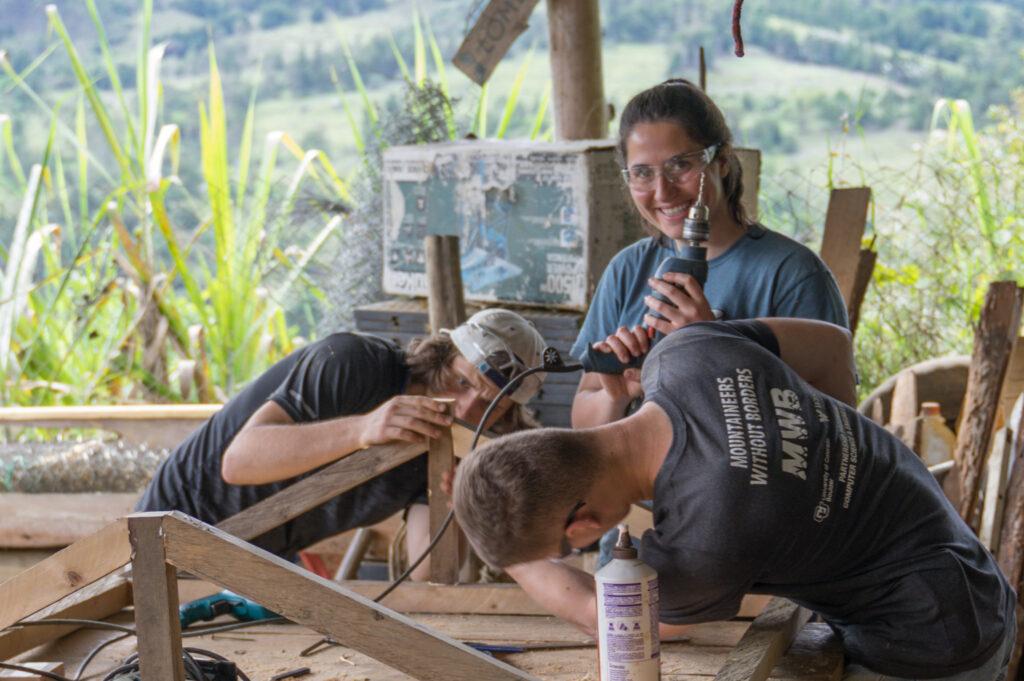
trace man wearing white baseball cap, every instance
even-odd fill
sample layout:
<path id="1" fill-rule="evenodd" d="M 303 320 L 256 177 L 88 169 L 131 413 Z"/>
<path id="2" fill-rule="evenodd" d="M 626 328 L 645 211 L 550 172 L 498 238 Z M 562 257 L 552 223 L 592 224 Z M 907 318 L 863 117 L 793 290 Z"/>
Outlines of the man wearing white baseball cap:
<path id="1" fill-rule="evenodd" d="M 336 333 L 294 352 L 252 382 L 187 439 L 163 462 L 135 508 L 140 511 L 179 510 L 214 525 L 339 459 L 368 446 L 396 441 L 425 442 L 453 421 L 433 398 L 454 399 L 454 416 L 475 427 L 500 389 L 519 373 L 542 363 L 544 339 L 526 319 L 508 310 L 488 308 L 453 330 L 436 333 L 403 349 L 384 339 L 356 333 Z M 287 558 L 320 540 L 352 528 L 371 525 L 410 507 L 407 545 L 411 556 L 427 543 L 426 482 L 426 460 L 421 455 L 255 539 L 254 544 Z M 530 376 L 495 408 L 487 426 L 501 433 L 536 426 L 525 405 L 541 388 L 542 373 Z M 427 574 L 424 563 L 412 578 Z"/>

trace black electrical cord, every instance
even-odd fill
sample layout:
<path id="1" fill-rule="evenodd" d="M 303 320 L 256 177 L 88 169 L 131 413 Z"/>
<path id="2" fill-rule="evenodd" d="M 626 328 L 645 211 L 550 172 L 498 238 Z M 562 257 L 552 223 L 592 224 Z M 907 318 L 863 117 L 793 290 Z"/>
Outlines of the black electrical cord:
<path id="1" fill-rule="evenodd" d="M 79 665 L 75 674 L 74 681 L 80 681 L 84 674 L 85 670 L 95 657 L 104 649 L 112 644 L 127 638 L 134 634 L 123 634 L 104 641 L 93 647 Z"/>
<path id="2" fill-rule="evenodd" d="M 476 427 L 469 451 L 474 451 L 489 418 L 503 397 L 515 390 L 522 381 L 529 376 L 538 373 L 569 373 L 581 370 L 582 364 L 565 364 L 560 355 L 555 348 L 547 347 L 543 353 L 541 366 L 533 367 L 515 376 L 502 388 L 488 406 Z M 379 603 L 409 577 L 412 572 L 421 564 L 435 547 L 454 519 L 454 509 L 448 511 L 448 513 L 437 532 L 421 555 L 379 595 L 373 601 Z"/>
<path id="3" fill-rule="evenodd" d="M 115 630 L 133 634 L 135 633 L 135 629 L 129 626 L 110 622 L 86 619 L 66 618 L 54 618 L 50 619 L 45 619 L 19 622 L 13 625 L 9 628 L 37 626 L 68 625 L 76 625 L 81 628 L 104 629 Z"/>
<path id="4" fill-rule="evenodd" d="M 474 451 L 490 416 L 503 397 L 512 392 L 527 377 L 537 373 L 571 373 L 584 369 L 580 363 L 565 364 L 561 356 L 555 348 L 549 346 L 544 349 L 540 366 L 530 368 L 512 378 L 491 401 L 476 427 L 469 451 Z M 409 576 L 426 558 L 436 546 L 454 518 L 453 508 L 447 514 L 440 527 L 426 548 L 417 559 L 382 592 L 374 599 L 374 603 L 379 603 L 405 581 Z M 328 645 L 341 645 L 329 637 L 325 637 L 305 649 L 300 653 L 303 657 L 311 655 L 321 647 Z"/>

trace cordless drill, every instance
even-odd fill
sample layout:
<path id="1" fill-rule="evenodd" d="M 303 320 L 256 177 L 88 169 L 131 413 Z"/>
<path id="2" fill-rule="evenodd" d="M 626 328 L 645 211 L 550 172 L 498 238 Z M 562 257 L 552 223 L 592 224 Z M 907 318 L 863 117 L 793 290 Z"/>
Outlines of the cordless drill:
<path id="1" fill-rule="evenodd" d="M 653 277 L 663 280 L 665 273 L 676 272 L 692 275 L 703 288 L 707 280 L 708 268 L 705 244 L 708 240 L 710 231 L 709 210 L 703 199 L 704 175 L 702 170 L 697 201 L 690 209 L 683 224 L 682 238 L 676 241 L 676 255 L 665 258 L 660 264 Z M 628 363 L 623 364 L 614 353 L 597 351 L 591 343 L 581 360 L 585 372 L 595 372 L 609 374 L 621 374 L 628 368 L 637 368 L 641 366 L 646 356 L 632 357 Z M 651 340 L 652 346 L 663 335 L 648 327 L 648 336 Z M 652 296 L 663 302 L 670 302 L 664 295 L 657 291 L 652 291 Z M 657 313 L 651 312 L 656 316 L 661 317 Z"/>

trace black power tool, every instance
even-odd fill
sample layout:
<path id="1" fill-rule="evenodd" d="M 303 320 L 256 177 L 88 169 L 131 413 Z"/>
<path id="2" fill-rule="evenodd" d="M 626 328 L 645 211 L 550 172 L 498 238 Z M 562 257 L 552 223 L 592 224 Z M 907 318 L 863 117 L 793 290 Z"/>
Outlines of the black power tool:
<path id="1" fill-rule="evenodd" d="M 709 210 L 703 199 L 704 174 L 702 171 L 700 188 L 697 201 L 690 209 L 683 225 L 682 239 L 676 241 L 677 255 L 664 258 L 653 277 L 663 279 L 664 275 L 670 272 L 677 272 L 692 275 L 702 287 L 706 283 L 708 271 L 706 243 L 710 234 Z M 627 368 L 637 368 L 641 366 L 647 354 L 631 358 L 630 362 L 623 364 L 614 353 L 597 351 L 591 343 L 581 361 L 585 372 L 595 372 L 609 374 L 622 374 Z M 663 335 L 648 327 L 648 336 L 653 344 Z M 664 302 L 670 302 L 661 292 L 652 291 L 653 297 Z"/>

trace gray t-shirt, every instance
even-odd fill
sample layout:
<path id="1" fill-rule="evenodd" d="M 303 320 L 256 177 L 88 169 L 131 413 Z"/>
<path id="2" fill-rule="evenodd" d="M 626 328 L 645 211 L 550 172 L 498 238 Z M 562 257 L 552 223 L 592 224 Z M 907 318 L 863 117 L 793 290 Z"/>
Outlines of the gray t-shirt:
<path id="1" fill-rule="evenodd" d="M 763 322 L 702 322 L 672 333 L 654 348 L 641 373 L 647 400 L 659 405 L 671 419 L 675 438 L 655 481 L 654 528 L 643 535 L 641 557 L 660 573 L 661 620 L 680 624 L 734 617 L 745 592 L 785 596 L 819 614 L 842 638 L 849 658 L 882 674 L 919 678 L 942 676 L 979 667 L 997 650 L 1014 612 L 1015 596 L 990 555 L 962 521 L 918 457 L 899 440 L 851 408 L 811 387 L 777 357 L 777 340 Z"/>
<path id="2" fill-rule="evenodd" d="M 281 360 L 229 401 L 220 411 L 185 440 L 160 467 L 135 508 L 140 511 L 178 510 L 213 525 L 268 497 L 316 471 L 312 471 L 287 480 L 262 485 L 233 485 L 222 480 L 221 463 L 224 451 L 254 412 L 270 399 L 282 407 L 297 424 L 366 413 L 405 389 L 408 375 L 404 352 L 390 342 L 374 337 L 350 333 L 337 333 L 304 347 Z M 253 544 L 286 558 L 322 539 L 355 527 L 372 525 L 424 498 L 427 474 L 425 457 L 417 457 L 311 510 L 253 540 Z"/>
<path id="3" fill-rule="evenodd" d="M 754 224 L 728 250 L 709 262 L 704 294 L 712 308 L 727 320 L 763 317 L 796 317 L 822 320 L 846 327 L 848 323 L 846 309 L 832 274 L 818 256 L 805 246 L 783 235 Z M 643 315 L 649 311 L 643 300 L 651 291 L 647 282 L 664 259 L 676 254 L 663 239 L 645 238 L 627 247 L 614 256 L 602 275 L 579 335 L 571 350 L 573 357 L 581 357 L 589 344 L 603 341 L 621 326 L 631 327 L 643 323 Z"/>

